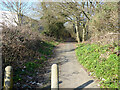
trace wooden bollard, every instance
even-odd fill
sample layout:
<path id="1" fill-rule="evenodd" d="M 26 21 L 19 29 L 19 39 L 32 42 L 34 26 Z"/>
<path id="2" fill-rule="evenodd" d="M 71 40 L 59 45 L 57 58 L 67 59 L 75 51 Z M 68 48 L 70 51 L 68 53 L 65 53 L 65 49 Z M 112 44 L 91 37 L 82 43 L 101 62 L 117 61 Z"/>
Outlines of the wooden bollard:
<path id="1" fill-rule="evenodd" d="M 11 66 L 7 66 L 5 69 L 5 73 L 4 82 L 4 90 L 12 90 L 13 86 L 13 70 Z"/>
<path id="2" fill-rule="evenodd" d="M 51 68 L 51 89 L 54 90 L 58 90 L 59 85 L 58 84 L 59 80 L 58 82 L 58 69 L 57 64 L 53 64 Z"/>

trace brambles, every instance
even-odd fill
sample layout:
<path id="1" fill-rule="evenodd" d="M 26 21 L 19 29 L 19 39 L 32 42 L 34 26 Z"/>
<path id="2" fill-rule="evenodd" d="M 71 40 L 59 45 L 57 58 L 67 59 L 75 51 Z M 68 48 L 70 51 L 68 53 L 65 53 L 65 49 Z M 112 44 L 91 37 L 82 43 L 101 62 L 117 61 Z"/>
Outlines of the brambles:
<path id="1" fill-rule="evenodd" d="M 14 82 L 14 87 L 17 88 L 21 88 L 21 85 L 23 85 L 28 82 L 27 81 L 25 77 L 26 77 L 30 76 L 34 81 L 34 79 L 38 72 L 41 73 L 45 71 L 43 69 L 42 72 L 38 71 L 41 69 L 46 65 L 45 61 L 49 58 L 51 57 L 53 48 L 58 44 L 51 38 L 47 39 L 47 40 L 40 35 L 40 33 L 36 32 L 31 30 L 25 26 L 19 27 L 6 28 L 4 25 L 2 34 L 3 38 L 2 44 L 3 44 L 2 50 L 3 68 L 7 66 L 8 65 L 12 66 L 14 70 L 13 76 Z M 28 80 L 29 83 L 32 80 Z M 17 83 L 22 83 L 18 85 Z M 48 40 L 50 41 L 47 41 Z"/>

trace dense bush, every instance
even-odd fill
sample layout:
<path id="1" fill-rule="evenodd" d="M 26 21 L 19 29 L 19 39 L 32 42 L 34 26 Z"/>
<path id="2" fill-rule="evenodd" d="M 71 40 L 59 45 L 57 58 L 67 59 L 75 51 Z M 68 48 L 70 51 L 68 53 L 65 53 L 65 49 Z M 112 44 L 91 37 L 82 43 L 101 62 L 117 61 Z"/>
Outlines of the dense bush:
<path id="1" fill-rule="evenodd" d="M 76 54 L 80 63 L 86 68 L 87 68 L 91 75 L 95 76 L 96 78 L 100 80 L 100 83 L 101 87 L 108 88 L 118 88 L 118 57 L 119 53 L 118 50 L 118 46 L 114 47 L 110 45 L 99 46 L 95 44 L 80 44 L 76 50 Z"/>
<path id="2" fill-rule="evenodd" d="M 6 64 L 18 63 L 20 61 L 24 62 L 25 59 L 28 58 L 26 59 L 38 58 L 42 55 L 40 54 L 34 50 L 37 50 L 39 46 L 40 47 L 41 47 L 39 43 L 42 42 L 40 38 L 39 39 L 39 35 L 35 32 L 32 32 L 28 29 L 24 27 L 20 28 L 21 27 L 13 27 L 11 28 L 3 27 L 3 33 L 2 31 L 3 41 L 2 54 L 3 60 L 5 63 Z"/>
<path id="3" fill-rule="evenodd" d="M 51 57 L 53 48 L 56 44 L 53 40 L 53 39 L 49 37 L 50 38 L 46 40 L 45 37 L 43 39 L 42 37 L 39 33 L 31 30 L 27 27 L 26 26 L 18 27 L 14 27 L 8 28 L 5 26 L 3 27 L 2 38 L 3 38 L 2 43 L 2 55 L 3 65 L 3 69 L 8 65 L 12 66 L 13 67 L 14 75 L 13 77 L 14 81 L 14 87 L 19 88 L 20 88 L 30 80 L 25 80 L 28 79 L 23 77 L 26 77 L 31 76 L 32 78 L 36 76 L 36 72 L 38 72 L 40 68 L 44 66 L 45 64 L 44 62 L 49 58 Z M 18 85 L 17 84 L 17 83 L 22 83 Z M 41 71 L 44 72 L 44 71 L 45 70 Z M 51 41 L 46 41 L 49 40 Z M 32 70 L 32 74 L 31 72 Z M 40 71 L 39 73 L 41 73 Z"/>
<path id="4" fill-rule="evenodd" d="M 54 22 L 54 23 L 50 24 L 48 26 L 47 28 L 45 28 L 46 30 L 43 31 L 44 34 L 48 36 L 55 37 L 56 39 L 61 39 L 61 40 L 64 40 L 65 38 L 70 37 L 70 33 L 65 29 L 64 25 L 63 25 L 64 23 L 61 22 Z M 49 28 L 48 27 L 49 27 Z M 48 28 L 48 29 L 47 29 Z"/>

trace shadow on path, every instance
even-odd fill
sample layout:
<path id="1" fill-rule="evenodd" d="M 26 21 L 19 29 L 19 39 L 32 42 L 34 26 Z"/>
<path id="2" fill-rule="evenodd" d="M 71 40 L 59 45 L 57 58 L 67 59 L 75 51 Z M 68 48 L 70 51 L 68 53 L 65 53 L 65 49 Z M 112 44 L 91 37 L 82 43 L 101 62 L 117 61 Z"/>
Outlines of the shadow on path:
<path id="1" fill-rule="evenodd" d="M 90 84 L 94 82 L 94 80 L 89 80 L 89 81 L 85 83 L 74 89 L 70 88 L 61 88 L 59 87 L 60 90 L 68 89 L 69 90 L 69 89 L 76 90 L 81 90 Z M 41 89 L 44 90 L 51 90 L 51 85 L 49 85 L 43 88 Z M 60 81 L 59 84 L 63 82 L 61 81 Z"/>
<path id="2" fill-rule="evenodd" d="M 74 89 L 75 90 L 81 90 L 90 84 L 94 82 L 94 80 L 89 80 L 89 81 L 85 83 Z"/>
<path id="3" fill-rule="evenodd" d="M 78 48 L 76 48 L 74 49 L 61 51 L 59 53 L 69 52 L 74 51 L 75 51 L 75 49 L 76 49 Z"/>
<path id="4" fill-rule="evenodd" d="M 78 41 L 73 38 L 68 38 L 63 42 L 76 42 Z"/>

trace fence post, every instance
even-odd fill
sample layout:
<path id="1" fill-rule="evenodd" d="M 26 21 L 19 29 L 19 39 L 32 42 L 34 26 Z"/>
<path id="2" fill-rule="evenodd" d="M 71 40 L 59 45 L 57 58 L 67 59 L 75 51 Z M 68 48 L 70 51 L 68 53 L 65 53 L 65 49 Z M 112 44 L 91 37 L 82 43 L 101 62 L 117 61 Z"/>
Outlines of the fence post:
<path id="1" fill-rule="evenodd" d="M 59 84 L 58 86 L 59 81 L 58 76 L 58 69 L 57 64 L 53 64 L 51 68 L 51 90 L 58 90 Z"/>
<path id="2" fill-rule="evenodd" d="M 13 86 L 13 70 L 11 66 L 7 66 L 5 69 L 5 73 L 4 82 L 4 90 L 12 90 Z"/>

